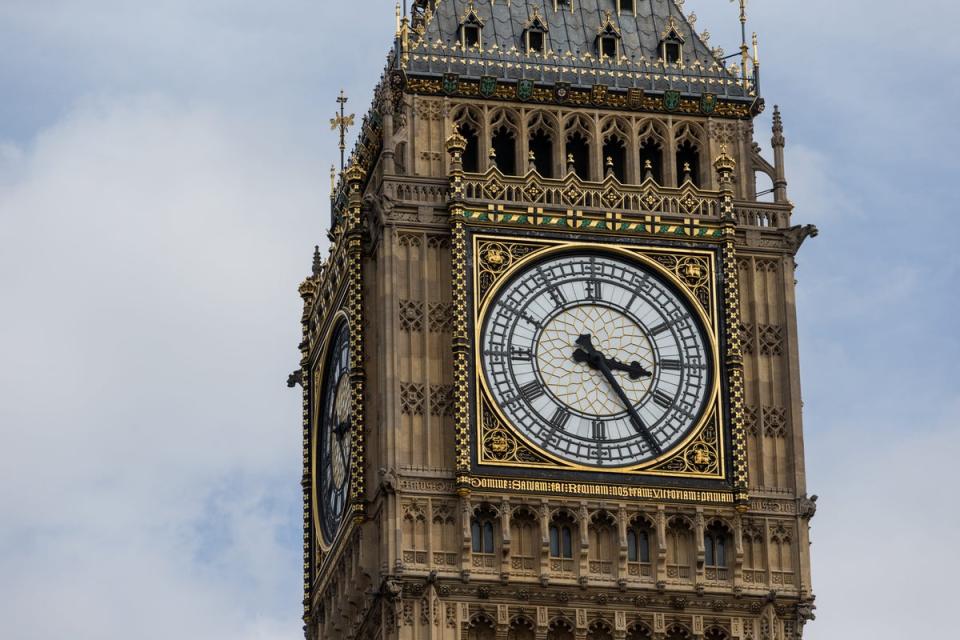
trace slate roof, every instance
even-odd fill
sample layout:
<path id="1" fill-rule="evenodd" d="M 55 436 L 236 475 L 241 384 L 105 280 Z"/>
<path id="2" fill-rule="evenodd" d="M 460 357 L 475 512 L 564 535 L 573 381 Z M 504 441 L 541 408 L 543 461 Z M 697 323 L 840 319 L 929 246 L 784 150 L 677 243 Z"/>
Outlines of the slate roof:
<path id="1" fill-rule="evenodd" d="M 569 82 L 574 86 L 588 86 L 597 82 L 620 88 L 638 87 L 650 91 L 677 89 L 692 95 L 707 92 L 735 100 L 757 97 L 752 85 L 745 90 L 739 79 L 714 58 L 714 54 L 697 33 L 674 0 L 636 0 L 636 12 L 617 13 L 617 0 L 559 0 L 558 9 L 554 10 L 554 0 L 437 0 L 435 7 L 420 24 L 414 19 L 410 55 L 406 70 L 415 74 L 436 76 L 453 72 L 462 77 L 494 76 L 506 80 L 531 79 L 539 83 Z M 599 59 L 595 40 L 608 17 L 620 34 L 621 60 Z M 463 50 L 459 45 L 459 28 L 471 6 L 483 24 L 482 49 Z M 526 54 L 522 32 L 535 15 L 535 10 L 547 28 L 547 55 Z M 683 40 L 683 66 L 665 65 L 660 61 L 659 45 L 664 34 L 672 24 Z M 418 0 L 425 7 L 430 0 Z"/>
<path id="2" fill-rule="evenodd" d="M 636 0 L 636 15 L 626 11 L 617 16 L 617 0 L 564 0 L 555 11 L 552 0 L 440 0 L 424 34 L 427 40 L 455 43 L 458 39 L 459 24 L 472 4 L 483 23 L 484 49 L 491 50 L 494 43 L 499 49 L 523 48 L 523 28 L 532 18 L 535 7 L 548 28 L 547 39 L 549 49 L 555 52 L 596 53 L 595 43 L 598 31 L 605 22 L 607 11 L 622 36 L 621 44 L 624 57 L 634 60 L 659 58 L 658 44 L 671 16 L 684 40 L 684 59 L 690 63 L 695 59 L 706 65 L 712 64 L 714 60 L 710 50 L 697 34 L 673 0 Z"/>

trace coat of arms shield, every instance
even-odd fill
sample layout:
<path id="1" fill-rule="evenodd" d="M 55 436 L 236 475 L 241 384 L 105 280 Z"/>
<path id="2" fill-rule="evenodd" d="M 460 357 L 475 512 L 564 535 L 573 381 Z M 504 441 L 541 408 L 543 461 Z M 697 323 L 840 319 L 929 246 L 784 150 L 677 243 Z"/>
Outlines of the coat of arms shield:
<path id="1" fill-rule="evenodd" d="M 566 102 L 569 98 L 570 94 L 570 82 L 556 82 L 554 90 L 555 98 L 557 102 L 562 103 Z"/>
<path id="2" fill-rule="evenodd" d="M 717 95 L 712 93 L 704 93 L 701 98 L 701 111 L 705 114 L 710 115 L 715 111 L 717 104 Z"/>
<path id="3" fill-rule="evenodd" d="M 637 88 L 630 88 L 628 91 L 628 104 L 631 109 L 640 109 L 643 103 L 644 93 L 643 89 Z"/>
<path id="4" fill-rule="evenodd" d="M 444 93 L 451 94 L 457 92 L 459 85 L 459 75 L 454 73 L 446 73 L 443 75 L 442 86 Z"/>
<path id="5" fill-rule="evenodd" d="M 525 101 L 532 97 L 534 89 L 534 83 L 532 80 L 524 79 L 517 82 L 516 93 L 518 99 Z"/>
<path id="6" fill-rule="evenodd" d="M 681 95 L 679 91 L 669 90 L 664 93 L 663 101 L 664 107 L 667 111 L 674 111 L 679 108 L 681 100 Z"/>
<path id="7" fill-rule="evenodd" d="M 479 90 L 481 95 L 488 98 L 495 94 L 497 86 L 497 79 L 493 76 L 483 76 L 480 80 Z"/>
<path id="8" fill-rule="evenodd" d="M 591 93 L 592 102 L 597 105 L 602 105 L 606 102 L 608 91 L 608 87 L 605 85 L 593 85 Z"/>

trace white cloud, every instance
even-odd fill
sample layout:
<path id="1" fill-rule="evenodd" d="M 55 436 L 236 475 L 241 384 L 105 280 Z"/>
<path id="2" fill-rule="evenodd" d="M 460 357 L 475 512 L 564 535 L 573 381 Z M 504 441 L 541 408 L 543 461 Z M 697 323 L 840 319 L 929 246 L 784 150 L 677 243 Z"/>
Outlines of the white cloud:
<path id="1" fill-rule="evenodd" d="M 27 151 L 5 147 L 0 193 L 0 290 L 4 291 L 4 329 L 0 337 L 1 512 L 0 553 L 5 565 L 0 610 L 0 636 L 17 639 L 124 637 L 134 627 L 141 638 L 268 638 L 297 635 L 299 564 L 295 535 L 299 521 L 299 393 L 285 389 L 285 375 L 297 365 L 299 304 L 295 286 L 308 269 L 311 241 L 320 235 L 324 200 L 321 164 L 288 130 L 238 120 L 212 109 L 188 107 L 157 97 L 93 102 L 44 135 Z"/>
<path id="2" fill-rule="evenodd" d="M 890 424 L 880 416 L 850 416 L 836 419 L 831 435 L 821 431 L 807 450 L 815 475 L 830 482 L 823 485 L 818 514 L 813 522 L 812 549 L 815 591 L 818 595 L 818 620 L 808 627 L 805 639 L 933 637 L 942 634 L 952 603 L 951 586 L 960 564 L 953 547 L 960 520 L 952 493 L 956 486 L 954 456 L 960 448 L 960 396 L 943 406 L 937 425 Z"/>

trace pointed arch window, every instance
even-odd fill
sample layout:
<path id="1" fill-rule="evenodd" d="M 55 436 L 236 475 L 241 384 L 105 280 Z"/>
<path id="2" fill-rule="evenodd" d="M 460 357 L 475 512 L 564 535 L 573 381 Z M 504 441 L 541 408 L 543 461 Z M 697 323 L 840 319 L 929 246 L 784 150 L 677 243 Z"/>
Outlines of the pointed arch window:
<path id="1" fill-rule="evenodd" d="M 610 59 L 616 61 L 620 59 L 620 54 L 621 32 L 614 22 L 610 11 L 605 11 L 605 20 L 598 29 L 596 41 L 597 54 L 602 59 Z"/>
<path id="2" fill-rule="evenodd" d="M 680 32 L 679 27 L 675 19 L 671 16 L 668 20 L 666 27 L 661 35 L 661 39 L 658 48 L 660 57 L 662 61 L 668 64 L 683 64 L 683 52 L 684 38 Z"/>
<path id="3" fill-rule="evenodd" d="M 539 14 L 539 9 L 534 6 L 533 14 L 528 22 L 525 26 L 523 33 L 523 42 L 525 50 L 528 54 L 536 53 L 541 55 L 547 52 L 547 34 L 548 30 L 547 26 Z"/>
<path id="4" fill-rule="evenodd" d="M 730 576 L 729 565 L 732 537 L 727 527 L 722 522 L 714 522 L 705 529 L 704 534 L 705 566 L 707 580 L 722 581 L 728 580 Z"/>
<path id="5" fill-rule="evenodd" d="M 483 45 L 482 34 L 484 23 L 478 14 L 472 2 L 471 2 L 466 13 L 463 17 L 460 23 L 460 43 L 464 49 L 476 48 L 482 51 Z"/>

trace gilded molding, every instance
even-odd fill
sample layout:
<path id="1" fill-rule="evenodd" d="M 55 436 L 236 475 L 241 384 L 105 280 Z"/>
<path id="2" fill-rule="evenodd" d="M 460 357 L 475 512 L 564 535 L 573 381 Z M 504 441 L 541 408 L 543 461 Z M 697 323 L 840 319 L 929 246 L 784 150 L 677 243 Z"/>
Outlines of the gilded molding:
<path id="1" fill-rule="evenodd" d="M 718 356 L 719 308 L 715 269 L 716 254 L 712 250 L 606 243 L 599 245 L 541 238 L 533 239 L 474 233 L 471 237 L 473 272 L 473 320 L 477 340 L 485 311 L 501 286 L 527 263 L 555 251 L 568 249 L 601 250 L 625 253 L 659 270 L 690 297 L 701 314 L 710 335 L 714 351 Z M 535 468 L 563 471 L 582 471 L 721 480 L 726 478 L 723 401 L 720 392 L 720 360 L 714 363 L 714 388 L 711 402 L 698 424 L 678 448 L 664 457 L 634 468 L 602 470 L 578 465 L 556 458 L 525 439 L 512 428 L 491 399 L 479 365 L 475 367 L 473 382 L 476 390 L 477 406 L 472 434 L 475 438 L 477 464 L 496 467 Z"/>
<path id="2" fill-rule="evenodd" d="M 738 509 L 745 511 L 749 509 L 749 488 L 745 407 L 744 375 L 741 328 L 739 278 L 739 270 L 736 247 L 736 220 L 733 199 L 733 177 L 737 162 L 728 156 L 724 147 L 714 165 L 720 178 L 722 213 L 725 237 L 722 250 L 724 301 L 727 349 L 726 365 L 729 390 L 729 409 L 733 448 L 733 466 L 735 497 Z"/>

